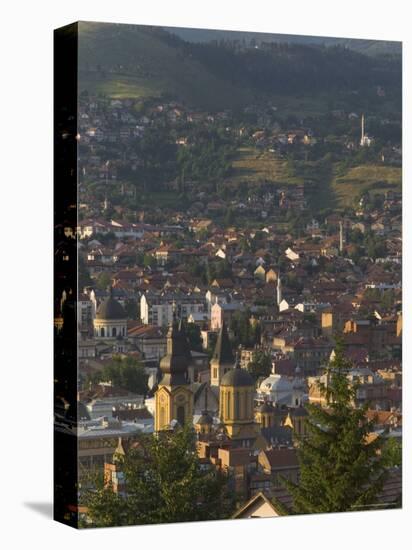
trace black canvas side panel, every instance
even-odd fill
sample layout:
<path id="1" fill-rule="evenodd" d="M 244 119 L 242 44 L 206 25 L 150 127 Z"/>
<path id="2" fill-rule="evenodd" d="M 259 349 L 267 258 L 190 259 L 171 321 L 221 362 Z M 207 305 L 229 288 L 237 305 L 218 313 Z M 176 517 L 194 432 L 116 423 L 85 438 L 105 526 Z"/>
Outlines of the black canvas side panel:
<path id="1" fill-rule="evenodd" d="M 78 53 L 78 25 L 76 23 L 54 31 L 54 302 L 54 458 L 54 519 L 74 527 L 78 527 L 77 478 L 77 438 L 76 434 L 77 416 L 77 255 L 76 237 L 77 217 L 77 61 Z"/>

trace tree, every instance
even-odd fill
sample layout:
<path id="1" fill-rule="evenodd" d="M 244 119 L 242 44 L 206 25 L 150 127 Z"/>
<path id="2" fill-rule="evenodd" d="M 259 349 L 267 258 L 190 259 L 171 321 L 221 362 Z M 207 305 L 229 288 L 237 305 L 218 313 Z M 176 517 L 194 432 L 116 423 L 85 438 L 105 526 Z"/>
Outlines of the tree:
<path id="1" fill-rule="evenodd" d="M 148 267 L 152 268 L 155 267 L 156 263 L 156 260 L 152 255 L 148 254 L 144 254 L 143 259 L 143 263 L 144 267 Z"/>
<path id="2" fill-rule="evenodd" d="M 246 311 L 236 311 L 232 317 L 230 325 L 230 328 L 234 335 L 234 342 L 235 346 L 241 345 L 245 347 L 249 347 L 254 345 L 254 341 L 250 319 L 250 313 L 247 309 Z"/>
<path id="3" fill-rule="evenodd" d="M 402 446 L 400 442 L 394 438 L 389 437 L 386 441 L 383 447 L 382 452 L 382 457 L 387 467 L 391 468 L 402 467 Z"/>
<path id="4" fill-rule="evenodd" d="M 111 382 L 113 386 L 116 386 L 137 394 L 144 395 L 147 393 L 147 385 L 148 377 L 143 366 L 130 356 L 124 359 L 120 357 L 116 357 L 107 365 L 106 365 L 98 376 L 100 382 Z"/>
<path id="5" fill-rule="evenodd" d="M 106 290 L 110 284 L 111 283 L 111 279 L 110 275 L 106 272 L 101 272 L 98 277 L 96 282 L 96 286 L 97 286 L 99 290 Z"/>
<path id="6" fill-rule="evenodd" d="M 299 484 L 284 480 L 293 497 L 293 513 L 317 513 L 340 512 L 352 510 L 373 509 L 386 475 L 386 463 L 379 453 L 383 444 L 380 437 L 371 442 L 367 442 L 367 436 L 373 429 L 373 423 L 365 417 L 367 405 L 358 409 L 354 408 L 352 404 L 356 394 L 356 386 L 350 384 L 346 374 L 351 365 L 344 357 L 342 345 L 339 341 L 335 351 L 335 357 L 327 369 L 329 381 L 326 385 L 321 384 L 320 389 L 328 403 L 328 408 L 322 408 L 312 404 L 307 405 L 309 415 L 307 419 L 308 437 L 299 440 L 298 454 L 300 466 L 300 480 Z"/>
<path id="7" fill-rule="evenodd" d="M 185 325 L 187 337 L 190 345 L 190 349 L 195 351 L 202 352 L 203 350 L 203 342 L 201 336 L 201 332 L 199 326 L 194 323 L 188 323 Z"/>
<path id="8" fill-rule="evenodd" d="M 224 218 L 224 222 L 225 226 L 232 226 L 235 220 L 235 215 L 232 207 L 229 207 L 226 213 Z"/>
<path id="9" fill-rule="evenodd" d="M 235 507 L 235 503 L 229 475 L 223 471 L 213 468 L 206 470 L 202 468 L 196 449 L 196 441 L 192 428 L 185 427 L 176 431 L 142 437 L 137 448 L 133 448 L 119 461 L 125 479 L 126 498 L 114 494 L 112 484 L 100 482 L 98 487 L 85 493 L 82 499 L 88 508 L 93 527 L 121 525 L 152 524 L 174 522 L 226 519 L 230 517 Z"/>
<path id="10" fill-rule="evenodd" d="M 134 299 L 127 299 L 125 303 L 125 310 L 128 318 L 133 319 L 137 319 L 138 317 L 138 304 L 136 300 Z"/>
<path id="11" fill-rule="evenodd" d="M 78 260 L 78 285 L 79 289 L 83 290 L 86 286 L 92 286 L 93 282 L 90 276 L 90 274 L 85 264 L 83 256 L 79 253 Z"/>
<path id="12" fill-rule="evenodd" d="M 248 365 L 248 369 L 251 375 L 256 379 L 260 377 L 265 377 L 265 378 L 269 376 L 271 372 L 272 364 L 270 356 L 266 353 L 262 351 L 258 351 L 253 361 Z"/>

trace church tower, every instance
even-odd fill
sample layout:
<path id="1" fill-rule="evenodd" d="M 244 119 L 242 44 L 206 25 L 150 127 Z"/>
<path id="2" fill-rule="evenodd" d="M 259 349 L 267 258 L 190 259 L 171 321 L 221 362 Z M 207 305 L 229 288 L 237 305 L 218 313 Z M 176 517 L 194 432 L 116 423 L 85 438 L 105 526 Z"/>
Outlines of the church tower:
<path id="1" fill-rule="evenodd" d="M 211 386 L 219 386 L 222 378 L 224 374 L 234 367 L 235 360 L 229 339 L 225 322 L 223 322 L 218 336 L 215 348 L 210 365 L 211 372 L 210 373 L 210 382 Z"/>
<path id="2" fill-rule="evenodd" d="M 193 394 L 188 375 L 188 369 L 190 362 L 190 350 L 183 322 L 178 322 L 175 317 L 167 335 L 167 352 L 160 362 L 160 368 L 162 372 L 162 377 L 155 395 L 155 431 L 165 430 L 169 429 L 172 420 L 176 420 L 182 427 L 185 423 L 193 423 Z"/>
<path id="3" fill-rule="evenodd" d="M 254 401 L 255 385 L 253 379 L 246 369 L 240 368 L 240 362 L 238 357 L 235 368 L 230 369 L 221 379 L 220 390 L 220 409 L 219 414 L 221 422 L 224 424 L 227 435 L 240 446 L 245 447 L 252 447 L 256 440 L 258 433 L 257 426 L 254 420 Z"/>

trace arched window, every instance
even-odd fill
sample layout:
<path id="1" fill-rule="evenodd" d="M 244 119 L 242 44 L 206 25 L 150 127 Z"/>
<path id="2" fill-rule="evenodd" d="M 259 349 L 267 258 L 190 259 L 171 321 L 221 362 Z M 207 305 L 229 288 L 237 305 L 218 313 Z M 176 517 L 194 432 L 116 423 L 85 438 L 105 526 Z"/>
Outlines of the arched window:
<path id="1" fill-rule="evenodd" d="M 100 330 L 100 336 L 103 337 L 105 336 L 104 330 L 103 326 Z"/>
<path id="2" fill-rule="evenodd" d="M 226 413 L 227 419 L 230 419 L 232 415 L 231 414 L 231 409 L 230 411 L 231 403 L 231 394 L 229 390 L 227 393 L 227 409 Z"/>
<path id="3" fill-rule="evenodd" d="M 117 333 L 116 335 L 116 327 L 113 327 L 112 330 L 112 337 L 116 337 Z"/>
<path id="4" fill-rule="evenodd" d="M 185 407 L 181 405 L 180 404 L 177 408 L 177 420 L 181 426 L 184 426 L 185 422 Z"/>

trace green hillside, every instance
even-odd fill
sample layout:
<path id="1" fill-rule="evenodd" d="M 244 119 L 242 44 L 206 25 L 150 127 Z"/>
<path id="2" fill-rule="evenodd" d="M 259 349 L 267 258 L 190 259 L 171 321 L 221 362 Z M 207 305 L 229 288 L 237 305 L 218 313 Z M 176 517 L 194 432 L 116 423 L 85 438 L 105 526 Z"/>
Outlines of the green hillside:
<path id="1" fill-rule="evenodd" d="M 372 56 L 379 55 L 401 55 L 402 49 L 402 43 L 397 41 L 372 40 L 368 39 L 354 39 L 337 37 L 308 36 L 271 33 L 249 32 L 221 30 L 202 29 L 180 28 L 169 27 L 165 29 L 189 42 L 208 42 L 224 40 L 240 41 L 245 40 L 252 41 L 259 45 L 264 42 L 275 43 L 285 43 L 307 45 L 322 45 L 328 47 L 341 46 L 363 54 Z"/>
<path id="2" fill-rule="evenodd" d="M 343 176 L 334 177 L 332 183 L 332 188 L 338 200 L 341 205 L 352 205 L 354 200 L 367 190 L 370 194 L 383 193 L 390 189 L 400 191 L 402 183 L 402 171 L 401 167 L 372 164 L 351 167 Z"/>
<path id="3" fill-rule="evenodd" d="M 183 55 L 173 42 L 167 43 L 167 34 L 156 28 L 139 26 L 80 22 L 79 27 L 79 91 L 87 90 L 91 93 L 102 93 L 114 98 L 159 96 L 163 95 L 205 108 L 218 109 L 231 107 L 251 101 L 251 93 L 245 90 L 240 90 L 224 80 L 215 76 L 192 57 Z"/>
<path id="4" fill-rule="evenodd" d="M 290 174 L 287 165 L 287 161 L 279 158 L 276 154 L 266 150 L 262 151 L 254 147 L 242 147 L 237 150 L 232 163 L 232 171 L 229 179 L 231 183 L 236 183 L 247 182 L 250 184 L 259 184 L 265 181 L 280 184 L 292 184 L 303 183 L 303 178 Z"/>
<path id="5" fill-rule="evenodd" d="M 401 65 L 398 58 L 380 58 L 363 55 L 336 43 L 328 48 L 320 44 L 292 43 L 268 43 L 260 48 L 238 47 L 229 42 L 223 44 L 187 41 L 159 27 L 82 22 L 79 26 L 79 91 L 87 90 L 92 93 L 102 93 L 114 98 L 165 97 L 181 101 L 194 108 L 213 110 L 242 107 L 252 103 L 270 101 L 276 105 L 283 102 L 304 114 L 307 109 L 297 104 L 297 98 L 322 98 L 321 111 L 337 100 L 345 102 L 353 101 L 353 91 L 363 98 L 368 97 L 370 113 L 376 100 L 376 85 L 384 85 L 388 96 L 400 102 L 400 77 Z M 375 46 L 379 42 L 360 41 L 365 48 Z M 318 105 L 309 105 L 309 111 L 318 112 Z"/>

